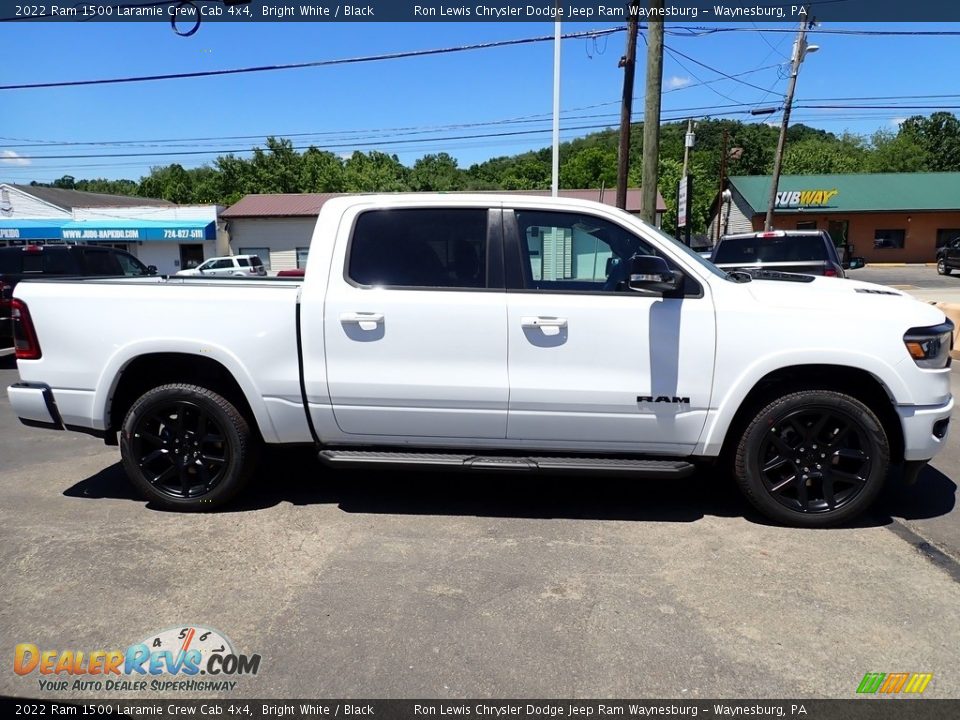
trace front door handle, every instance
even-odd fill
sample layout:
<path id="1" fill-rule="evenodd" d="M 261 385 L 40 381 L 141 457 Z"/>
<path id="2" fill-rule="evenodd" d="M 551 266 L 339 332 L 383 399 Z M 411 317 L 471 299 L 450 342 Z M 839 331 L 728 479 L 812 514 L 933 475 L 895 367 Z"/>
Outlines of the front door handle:
<path id="1" fill-rule="evenodd" d="M 563 328 L 567 327 L 567 319 L 558 317 L 532 316 L 530 317 L 521 317 L 521 326 L 525 328 L 543 328 L 547 327 L 552 328 Z"/>
<path id="2" fill-rule="evenodd" d="M 373 330 L 384 321 L 384 317 L 383 313 L 371 312 L 349 312 L 340 314 L 340 322 L 344 324 L 358 324 L 362 330 Z"/>

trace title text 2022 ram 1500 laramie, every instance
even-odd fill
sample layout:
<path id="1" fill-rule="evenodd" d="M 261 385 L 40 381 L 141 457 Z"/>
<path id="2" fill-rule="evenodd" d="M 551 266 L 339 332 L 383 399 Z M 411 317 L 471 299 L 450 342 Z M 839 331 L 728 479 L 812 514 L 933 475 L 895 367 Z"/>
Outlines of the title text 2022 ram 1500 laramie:
<path id="1" fill-rule="evenodd" d="M 771 519 L 805 527 L 847 522 L 872 503 L 894 463 L 912 476 L 944 446 L 952 405 L 948 369 L 953 326 L 938 309 L 890 289 L 862 282 L 761 271 L 726 274 L 640 219 L 603 205 L 575 200 L 464 194 L 359 196 L 330 199 L 320 211 L 303 280 L 159 278 L 21 282 L 16 289 L 13 310 L 20 382 L 8 388 L 12 407 L 25 424 L 93 433 L 119 445 L 126 473 L 144 495 L 162 506 L 191 510 L 219 507 L 251 476 L 259 444 L 316 444 L 322 461 L 331 465 L 409 465 L 481 470 L 620 473 L 643 481 L 676 479 L 693 472 L 698 462 L 726 458 L 748 500 Z"/>

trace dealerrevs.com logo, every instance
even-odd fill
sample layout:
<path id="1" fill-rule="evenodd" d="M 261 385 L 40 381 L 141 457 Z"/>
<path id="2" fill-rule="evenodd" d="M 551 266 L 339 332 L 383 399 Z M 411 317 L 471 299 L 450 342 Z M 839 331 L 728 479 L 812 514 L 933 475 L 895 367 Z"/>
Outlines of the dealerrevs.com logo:
<path id="1" fill-rule="evenodd" d="M 91 651 L 43 649 L 32 643 L 20 643 L 14 649 L 14 672 L 21 676 L 36 675 L 40 690 L 46 692 L 69 691 L 127 692 L 134 691 L 233 691 L 238 684 L 237 676 L 255 675 L 259 672 L 261 659 L 259 654 L 238 654 L 229 639 L 217 630 L 197 625 L 172 628 L 153 634 L 123 650 L 95 650 Z"/>

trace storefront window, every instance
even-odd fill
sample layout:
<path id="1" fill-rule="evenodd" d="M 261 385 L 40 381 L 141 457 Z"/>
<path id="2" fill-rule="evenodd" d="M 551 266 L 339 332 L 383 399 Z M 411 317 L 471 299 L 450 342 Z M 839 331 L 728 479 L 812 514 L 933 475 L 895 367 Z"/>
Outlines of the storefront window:
<path id="1" fill-rule="evenodd" d="M 817 221 L 801 221 L 797 222 L 796 229 L 799 230 L 817 230 Z"/>
<path id="2" fill-rule="evenodd" d="M 901 229 L 878 229 L 875 231 L 874 244 L 874 249 L 903 249 L 905 242 L 905 231 Z"/>

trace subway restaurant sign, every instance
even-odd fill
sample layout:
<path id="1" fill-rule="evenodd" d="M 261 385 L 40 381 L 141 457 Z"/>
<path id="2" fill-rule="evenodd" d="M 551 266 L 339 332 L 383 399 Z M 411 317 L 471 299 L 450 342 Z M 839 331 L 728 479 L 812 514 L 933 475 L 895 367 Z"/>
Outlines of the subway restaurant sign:
<path id="1" fill-rule="evenodd" d="M 827 207 L 829 203 L 839 192 L 837 189 L 813 189 L 809 190 L 789 191 L 781 191 L 776 194 L 775 208 L 780 209 L 809 208 L 812 207 Z"/>

